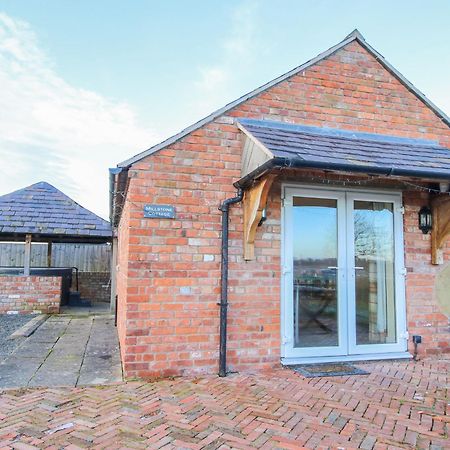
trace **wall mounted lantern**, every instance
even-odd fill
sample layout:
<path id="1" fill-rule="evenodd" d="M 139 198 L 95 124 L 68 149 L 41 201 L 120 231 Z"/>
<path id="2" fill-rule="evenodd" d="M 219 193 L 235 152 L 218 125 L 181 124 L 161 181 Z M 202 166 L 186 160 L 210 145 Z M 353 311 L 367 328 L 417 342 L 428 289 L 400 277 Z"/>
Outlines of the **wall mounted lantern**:
<path id="1" fill-rule="evenodd" d="M 420 209 L 418 217 L 419 217 L 419 228 L 422 232 L 423 234 L 427 234 L 431 231 L 432 227 L 432 212 L 430 208 L 426 206 L 425 206 Z"/>

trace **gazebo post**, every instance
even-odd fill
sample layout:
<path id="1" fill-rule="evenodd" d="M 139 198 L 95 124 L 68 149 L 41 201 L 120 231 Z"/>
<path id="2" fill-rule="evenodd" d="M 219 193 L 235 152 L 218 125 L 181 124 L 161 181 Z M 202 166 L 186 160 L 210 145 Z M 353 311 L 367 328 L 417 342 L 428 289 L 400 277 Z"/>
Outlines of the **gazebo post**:
<path id="1" fill-rule="evenodd" d="M 31 234 L 27 234 L 25 240 L 25 244 L 24 265 L 24 273 L 25 277 L 30 275 L 31 255 L 31 246 L 32 236 Z"/>
<path id="2" fill-rule="evenodd" d="M 50 240 L 47 245 L 47 267 L 50 268 L 51 268 L 52 264 L 52 243 Z"/>

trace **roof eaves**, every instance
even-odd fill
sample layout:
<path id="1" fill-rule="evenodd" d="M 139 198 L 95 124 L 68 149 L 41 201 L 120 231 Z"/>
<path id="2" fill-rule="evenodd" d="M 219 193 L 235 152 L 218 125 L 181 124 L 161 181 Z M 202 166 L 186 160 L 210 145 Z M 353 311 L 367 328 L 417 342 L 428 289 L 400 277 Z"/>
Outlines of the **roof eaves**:
<path id="1" fill-rule="evenodd" d="M 306 69 L 329 56 L 356 39 L 363 39 L 359 32 L 355 30 L 348 36 L 344 40 L 313 58 L 305 63 L 278 77 L 261 86 L 219 109 L 204 118 L 158 144 L 118 164 L 117 167 L 122 168 L 128 167 L 146 157 L 176 142 L 192 132 L 213 121 L 218 117 L 242 103 L 287 79 Z"/>
<path id="2" fill-rule="evenodd" d="M 274 157 L 255 169 L 251 172 L 232 184 L 237 188 L 245 189 L 249 187 L 259 179 L 268 173 L 274 170 L 287 168 L 294 169 L 311 169 L 324 170 L 328 172 L 344 172 L 356 174 L 360 173 L 391 177 L 421 178 L 423 181 L 446 182 L 450 181 L 450 175 L 446 172 L 441 172 L 431 173 L 425 170 L 406 169 L 393 167 L 365 166 L 361 166 L 346 164 L 330 164 L 329 162 L 309 161 L 304 161 L 301 157 L 297 156 L 292 158 L 280 157 Z"/>

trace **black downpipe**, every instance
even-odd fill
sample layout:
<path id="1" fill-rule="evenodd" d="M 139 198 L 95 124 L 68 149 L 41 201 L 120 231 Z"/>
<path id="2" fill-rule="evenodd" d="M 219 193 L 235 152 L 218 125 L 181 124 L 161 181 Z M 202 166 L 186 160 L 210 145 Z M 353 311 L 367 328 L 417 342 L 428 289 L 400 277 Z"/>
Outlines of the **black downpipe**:
<path id="1" fill-rule="evenodd" d="M 117 327 L 118 311 L 117 313 L 118 301 L 118 295 L 115 295 L 115 316 L 114 321 L 115 327 Z"/>
<path id="2" fill-rule="evenodd" d="M 228 246 L 229 224 L 229 205 L 241 202 L 243 198 L 243 189 L 239 188 L 236 197 L 229 198 L 224 201 L 219 208 L 222 213 L 222 233 L 221 256 L 221 287 L 220 310 L 220 334 L 219 357 L 219 377 L 226 377 L 226 357 L 227 335 L 227 318 L 228 296 Z"/>

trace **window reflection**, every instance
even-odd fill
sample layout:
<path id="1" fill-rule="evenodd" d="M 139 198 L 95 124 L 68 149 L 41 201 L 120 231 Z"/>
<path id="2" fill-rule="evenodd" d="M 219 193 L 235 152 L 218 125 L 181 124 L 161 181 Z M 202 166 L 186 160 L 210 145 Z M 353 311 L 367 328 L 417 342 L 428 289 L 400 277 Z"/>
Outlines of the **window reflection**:
<path id="1" fill-rule="evenodd" d="M 373 344 L 396 343 L 395 302 L 394 256 L 394 220 L 392 203 L 359 201 L 354 201 L 355 259 L 356 299 L 356 344 Z"/>
<path id="2" fill-rule="evenodd" d="M 293 203 L 294 257 L 293 265 L 294 269 L 294 283 L 293 287 L 294 301 L 294 347 L 302 347 L 338 346 L 337 271 L 338 258 L 337 237 L 337 200 L 329 199 L 294 197 Z"/>

